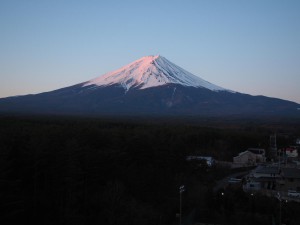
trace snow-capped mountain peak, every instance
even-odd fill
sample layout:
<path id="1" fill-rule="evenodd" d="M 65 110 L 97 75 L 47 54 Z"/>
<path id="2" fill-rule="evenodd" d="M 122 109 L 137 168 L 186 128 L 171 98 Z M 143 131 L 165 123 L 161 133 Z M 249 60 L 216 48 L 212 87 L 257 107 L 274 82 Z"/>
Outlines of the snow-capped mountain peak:
<path id="1" fill-rule="evenodd" d="M 176 65 L 160 55 L 154 56 L 146 56 L 139 59 L 121 68 L 111 72 L 105 74 L 101 76 L 87 82 L 82 86 L 88 86 L 92 85 L 101 86 L 108 86 L 116 84 L 120 85 L 127 91 L 131 88 L 145 89 L 147 88 L 165 85 L 166 84 L 179 84 L 185 86 L 198 87 L 205 88 L 210 90 L 217 91 L 226 90 L 226 89 L 210 83 L 196 76 Z"/>
<path id="2" fill-rule="evenodd" d="M 214 117 L 218 117 L 223 119 L 227 116 L 236 118 L 239 116 L 244 119 L 248 116 L 255 119 L 259 116 L 264 116 L 271 117 L 275 116 L 297 118 L 299 115 L 299 104 L 279 99 L 262 96 L 253 96 L 246 94 L 230 91 L 210 83 L 190 73 L 169 61 L 161 56 L 147 56 L 133 62 L 115 71 L 111 72 L 92 80 L 48 92 L 44 92 L 39 94 L 16 97 L 12 97 L 0 99 L 0 114 L 15 113 L 28 114 L 26 113 L 57 115 L 63 114 L 68 115 L 93 116 L 125 116 L 139 116 L 140 118 L 151 115 L 166 118 L 165 116 L 170 115 L 186 118 Z"/>

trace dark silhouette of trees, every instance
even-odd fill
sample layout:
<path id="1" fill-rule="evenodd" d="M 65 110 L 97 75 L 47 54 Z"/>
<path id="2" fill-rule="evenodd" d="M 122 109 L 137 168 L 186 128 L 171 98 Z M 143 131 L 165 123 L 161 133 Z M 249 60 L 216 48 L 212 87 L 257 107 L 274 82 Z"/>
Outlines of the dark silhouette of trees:
<path id="1" fill-rule="evenodd" d="M 267 147 L 269 131 L 265 129 L 258 130 L 239 128 L 214 128 L 188 124 L 139 122 L 132 122 L 94 119 L 58 118 L 2 117 L 0 121 L 0 210 L 1 224 L 73 224 L 108 224 L 113 225 L 122 224 L 171 224 L 175 222 L 179 206 L 179 186 L 185 184 L 187 189 L 184 194 L 183 211 L 185 216 L 194 210 L 195 218 L 219 221 L 224 218 L 233 224 L 242 224 L 242 218 L 253 218 L 254 224 L 263 224 L 257 221 L 267 222 L 274 211 L 271 206 L 261 207 L 263 201 L 255 204 L 254 208 L 249 207 L 250 199 L 242 193 L 232 193 L 225 202 L 211 191 L 215 181 L 230 171 L 226 169 L 213 168 L 186 161 L 186 156 L 191 154 L 208 155 L 220 159 L 230 159 L 239 152 L 248 147 Z M 293 210 L 289 211 L 282 211 L 286 217 L 295 215 Z"/>

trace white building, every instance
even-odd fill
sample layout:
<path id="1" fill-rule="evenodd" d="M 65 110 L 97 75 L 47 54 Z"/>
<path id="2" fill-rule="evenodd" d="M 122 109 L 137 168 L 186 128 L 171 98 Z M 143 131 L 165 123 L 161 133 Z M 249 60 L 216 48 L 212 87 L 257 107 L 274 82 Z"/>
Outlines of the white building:
<path id="1" fill-rule="evenodd" d="M 241 166 L 250 166 L 265 162 L 266 160 L 265 154 L 265 150 L 263 149 L 254 148 L 250 148 L 245 151 L 238 154 L 240 155 L 233 157 L 233 163 L 237 165 L 237 164 Z"/>

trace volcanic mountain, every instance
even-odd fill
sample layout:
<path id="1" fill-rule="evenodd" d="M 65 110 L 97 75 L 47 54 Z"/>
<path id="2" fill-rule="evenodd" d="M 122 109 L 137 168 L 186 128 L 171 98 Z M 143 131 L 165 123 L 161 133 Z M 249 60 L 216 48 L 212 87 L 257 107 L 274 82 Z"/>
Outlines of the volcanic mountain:
<path id="1" fill-rule="evenodd" d="M 115 71 L 111 72 L 92 80 L 87 82 L 84 86 L 94 85 L 99 86 L 107 86 L 115 84 L 118 84 L 123 87 L 126 91 L 131 88 L 144 89 L 153 87 L 162 86 L 168 84 L 178 84 L 183 86 L 198 87 L 206 88 L 210 90 L 214 90 L 216 91 L 225 89 L 217 86 L 206 81 L 188 72 L 169 61 L 165 58 L 161 56 L 146 56 L 134 62 Z"/>
<path id="2" fill-rule="evenodd" d="M 0 112 L 13 113 L 67 114 L 88 115 L 181 115 L 208 116 L 215 116 L 238 115 L 244 116 L 271 115 L 296 115 L 300 114 L 300 105 L 296 103 L 279 99 L 260 96 L 253 96 L 232 91 L 208 82 L 194 75 L 169 61 L 165 58 L 161 56 L 146 56 L 131 63 L 119 69 L 96 78 L 76 85 L 52 91 L 39 94 L 4 98 L 0 100 Z"/>

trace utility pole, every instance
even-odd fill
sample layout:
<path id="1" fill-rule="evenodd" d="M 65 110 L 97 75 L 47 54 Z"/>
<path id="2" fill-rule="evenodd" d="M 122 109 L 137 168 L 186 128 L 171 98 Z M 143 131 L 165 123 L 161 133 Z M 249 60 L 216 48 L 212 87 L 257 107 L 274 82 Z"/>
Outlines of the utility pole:
<path id="1" fill-rule="evenodd" d="M 182 225 L 182 194 L 185 190 L 185 186 L 183 185 L 182 184 L 179 188 L 180 200 L 180 206 L 179 221 L 180 219 L 179 224 L 180 225 Z"/>

